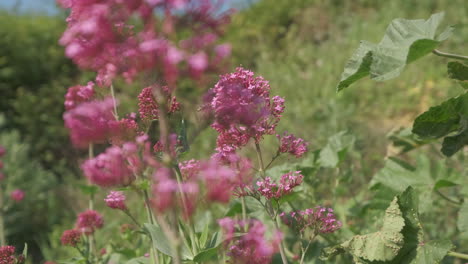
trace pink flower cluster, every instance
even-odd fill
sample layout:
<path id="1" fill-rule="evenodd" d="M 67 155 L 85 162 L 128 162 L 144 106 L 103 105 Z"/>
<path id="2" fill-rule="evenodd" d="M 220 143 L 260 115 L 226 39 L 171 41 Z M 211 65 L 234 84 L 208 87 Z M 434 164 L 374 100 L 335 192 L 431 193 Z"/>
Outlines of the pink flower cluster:
<path id="1" fill-rule="evenodd" d="M 111 191 L 104 200 L 105 201 L 107 206 L 114 209 L 125 210 L 127 210 L 127 207 L 125 203 L 126 198 L 123 192 L 117 191 Z"/>
<path id="2" fill-rule="evenodd" d="M 279 153 L 289 153 L 293 155 L 298 158 L 302 157 L 307 151 L 309 149 L 307 148 L 308 144 L 304 139 L 295 137 L 293 134 L 289 134 L 286 132 L 282 134 L 284 135 L 276 135 L 280 142 Z"/>
<path id="3" fill-rule="evenodd" d="M 1 246 L 0 249 L 0 264 L 19 264 L 24 263 L 25 259 L 23 255 L 16 256 L 15 252 L 16 248 L 13 246 L 5 245 L 7 246 Z"/>
<path id="4" fill-rule="evenodd" d="M 22 201 L 24 199 L 25 195 L 24 191 L 20 189 L 15 189 L 17 190 L 12 191 L 10 195 L 10 198 L 15 201 L 18 202 Z"/>
<path id="5" fill-rule="evenodd" d="M 99 229 L 103 227 L 104 222 L 102 216 L 97 212 L 93 210 L 87 210 L 79 214 L 76 223 L 76 229 L 87 235 L 94 233 L 96 229 Z"/>
<path id="6" fill-rule="evenodd" d="M 125 186 L 130 184 L 135 178 L 134 174 L 140 169 L 141 163 L 137 153 L 138 148 L 136 144 L 132 143 L 125 143 L 122 147 L 114 146 L 107 148 L 105 152 L 100 154 L 94 158 L 85 161 L 81 167 L 86 177 L 93 183 L 102 187 Z"/>
<path id="7" fill-rule="evenodd" d="M 314 234 L 320 234 L 331 233 L 341 228 L 342 223 L 336 219 L 332 208 L 327 208 L 318 206 L 314 209 L 307 209 L 302 211 L 292 212 L 288 214 L 284 213 L 279 214 L 284 223 L 292 228 L 298 232 L 304 232 L 308 227 L 312 230 Z"/>
<path id="8" fill-rule="evenodd" d="M 285 195 L 286 195 L 292 192 L 294 187 L 298 186 L 302 183 L 303 175 L 299 171 L 295 171 L 282 175 L 280 180 L 278 184 L 273 182 L 273 180 L 269 177 L 267 177 L 263 180 L 257 181 L 257 187 L 258 185 L 257 191 L 263 196 L 268 199 L 278 199 Z"/>
<path id="9" fill-rule="evenodd" d="M 114 102 L 112 98 L 108 98 L 102 101 L 95 101 L 82 103 L 76 107 L 64 113 L 65 126 L 69 129 L 72 142 L 76 147 L 83 148 L 87 147 L 92 143 L 102 143 L 106 142 L 107 138 L 115 132 L 112 129 L 111 122 L 115 121 L 115 118 L 113 114 L 113 108 Z"/>
<path id="10" fill-rule="evenodd" d="M 179 185 L 175 179 L 173 172 L 167 168 L 159 168 L 154 175 L 153 196 L 153 204 L 158 211 L 163 212 L 168 209 L 178 207 L 185 208 L 185 217 L 191 216 L 200 200 L 211 202 L 228 203 L 237 190 L 245 185 L 249 185 L 251 180 L 251 164 L 245 161 L 238 163 L 236 167 L 220 163 L 220 160 L 212 159 L 208 161 L 200 161 L 192 160 L 185 162 L 179 164 L 183 180 Z M 185 197 L 184 202 L 181 197 Z"/>
<path id="11" fill-rule="evenodd" d="M 264 264 L 271 263 L 273 255 L 278 252 L 280 243 L 282 236 L 278 231 L 272 240 L 267 240 L 265 236 L 266 228 L 259 220 L 240 221 L 229 218 L 224 218 L 217 221 L 222 228 L 225 240 L 224 243 L 225 247 L 228 252 L 227 255 L 231 257 L 229 263 L 242 264 L 248 263 L 253 264 Z M 246 233 L 239 237 L 236 232 L 241 232 L 246 230 Z"/>
<path id="12" fill-rule="evenodd" d="M 157 120 L 159 117 L 159 107 L 154 95 L 154 91 L 155 87 L 151 86 L 143 89 L 138 96 L 139 104 L 138 103 L 140 118 L 144 120 Z M 180 109 L 180 105 L 177 101 L 175 97 L 171 95 L 168 87 L 164 86 L 161 90 L 167 98 L 168 114 L 173 113 Z"/>
<path id="13" fill-rule="evenodd" d="M 76 229 L 69 229 L 71 230 L 66 230 L 62 233 L 61 240 L 62 245 L 66 246 L 70 246 L 75 247 L 81 240 L 81 238 L 82 232 Z"/>
<path id="14" fill-rule="evenodd" d="M 65 96 L 65 108 L 66 110 L 70 110 L 76 107 L 80 103 L 89 101 L 93 98 L 94 94 L 94 83 L 92 82 L 88 82 L 87 86 L 77 85 L 69 88 Z"/>
<path id="15" fill-rule="evenodd" d="M 220 57 L 226 56 L 227 51 L 216 51 L 223 48 L 214 44 L 221 33 L 220 27 L 228 21 L 227 14 L 221 15 L 219 11 L 222 5 L 216 5 L 210 0 L 109 0 L 105 1 L 99 0 L 58 0 L 64 8 L 70 8 L 71 12 L 67 19 L 68 25 L 60 40 L 60 44 L 66 47 L 66 55 L 82 68 L 94 70 L 99 73 L 96 80 L 100 85 L 108 86 L 116 76 L 122 76 L 128 81 L 132 81 L 139 72 L 151 69 L 156 66 L 160 67 L 168 84 L 173 83 L 177 77 L 179 64 L 185 60 L 189 66 L 190 73 L 196 78 L 199 71 L 203 72 L 219 61 Z M 179 48 L 176 42 L 169 41 L 175 36 L 174 27 L 184 22 L 187 17 L 196 35 L 182 40 Z M 196 39 L 204 35 L 210 35 L 213 41 L 209 42 Z M 155 16 L 156 12 L 164 15 Z M 213 58 L 208 55 L 214 53 Z"/>
<path id="16" fill-rule="evenodd" d="M 274 134 L 276 127 L 284 110 L 284 99 L 278 96 L 271 98 L 269 93 L 270 87 L 267 81 L 261 77 L 254 77 L 254 73 L 239 67 L 234 73 L 223 75 L 215 86 L 208 92 L 206 108 L 212 111 L 215 120 L 212 126 L 219 134 L 217 140 L 217 150 L 220 155 L 225 156 L 246 144 L 252 138 L 257 142 L 265 135 L 270 134 Z"/>

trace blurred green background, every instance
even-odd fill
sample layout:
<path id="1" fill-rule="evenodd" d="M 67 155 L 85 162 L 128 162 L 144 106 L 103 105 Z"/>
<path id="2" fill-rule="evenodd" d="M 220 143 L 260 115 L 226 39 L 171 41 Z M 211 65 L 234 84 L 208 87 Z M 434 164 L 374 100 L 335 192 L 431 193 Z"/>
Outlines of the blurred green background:
<path id="1" fill-rule="evenodd" d="M 233 45 L 231 70 L 240 65 L 253 70 L 270 81 L 272 93 L 286 97 L 286 110 L 279 130 L 288 130 L 308 140 L 313 151 L 323 147 L 331 135 L 346 130 L 357 139 L 341 171 L 323 171 L 314 182 L 317 194 L 324 202 L 343 204 L 352 221 L 352 208 L 347 202 L 353 199 L 356 203 L 367 200 L 372 195 L 356 191 L 363 188 L 367 193 L 367 184 L 378 169 L 382 168 L 386 157 L 397 154 L 391 144 L 388 134 L 403 127 L 410 127 L 415 117 L 433 105 L 461 92 L 460 88 L 446 77 L 445 59 L 429 55 L 408 68 L 399 78 L 381 84 L 366 79 L 336 95 L 335 88 L 345 63 L 361 40 L 379 42 L 392 18 L 428 18 L 432 13 L 446 11 L 445 25 L 457 24 L 456 34 L 442 46 L 441 50 L 465 54 L 468 37 L 468 6 L 465 0 L 378 1 L 370 0 L 261 0 L 235 2 L 242 7 L 234 16 L 224 39 Z M 57 9 L 46 8 L 39 12 L 27 7 L 27 2 L 15 7 L 4 5 L 4 10 L 0 12 L 0 112 L 3 117 L 0 126 L 0 143 L 17 156 L 5 162 L 5 172 L 17 186 L 26 190 L 26 202 L 14 210 L 20 212 L 7 221 L 8 240 L 20 248 L 26 242 L 34 259 L 32 263 L 40 263 L 45 259 L 59 259 L 64 257 L 63 249 L 58 249 L 58 238 L 62 230 L 71 225 L 75 215 L 85 203 L 75 189 L 81 177 L 77 166 L 84 155 L 71 147 L 62 119 L 64 94 L 69 86 L 86 83 L 92 74 L 78 70 L 65 56 L 63 48 L 58 45 L 58 40 L 65 27 L 65 14 Z M 439 142 L 420 149 L 415 155 L 402 155 L 405 160 L 414 161 L 415 156 L 423 155 L 428 157 L 430 167 L 435 159 L 463 169 L 463 152 L 446 161 L 438 152 Z M 215 134 L 207 127 L 196 140 L 197 157 L 208 156 L 213 150 Z M 447 228 L 442 232 L 457 233 L 451 219 L 456 214 L 450 207 L 439 212 L 447 217 L 435 221 L 434 226 Z M 328 179 L 332 175 L 352 170 L 353 178 L 340 187 Z M 465 237 L 464 244 L 466 249 L 468 245 Z M 120 87 L 120 91 L 125 93 L 125 88 Z"/>

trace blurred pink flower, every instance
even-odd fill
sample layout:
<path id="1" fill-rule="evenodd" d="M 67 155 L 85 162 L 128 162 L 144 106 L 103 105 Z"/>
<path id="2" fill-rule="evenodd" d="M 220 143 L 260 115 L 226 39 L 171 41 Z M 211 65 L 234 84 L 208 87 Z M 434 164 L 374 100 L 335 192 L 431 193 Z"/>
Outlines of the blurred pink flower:
<path id="1" fill-rule="evenodd" d="M 114 102 L 112 98 L 108 98 L 101 101 L 95 101 L 82 103 L 76 107 L 64 113 L 65 126 L 69 129 L 71 140 L 75 147 L 82 148 L 86 148 L 92 143 L 104 143 L 113 132 L 116 132 L 111 129 L 115 128 L 111 124 L 116 121 L 113 112 Z"/>
<path id="2" fill-rule="evenodd" d="M 117 191 L 111 191 L 104 200 L 105 201 L 107 206 L 114 209 L 127 210 L 125 203 L 126 198 L 123 192 Z"/>
<path id="3" fill-rule="evenodd" d="M 78 215 L 76 224 L 76 228 L 82 232 L 83 233 L 88 235 L 94 233 L 96 229 L 99 229 L 103 227 L 104 222 L 102 217 L 97 211 L 91 210 L 86 210 Z"/>
<path id="4" fill-rule="evenodd" d="M 254 264 L 264 264 L 271 263 L 273 255 L 279 251 L 279 245 L 283 235 L 277 231 L 273 239 L 269 240 L 265 237 L 266 227 L 258 220 L 253 220 L 253 219 L 245 221 L 241 220 L 236 220 L 229 218 L 218 219 L 218 224 L 220 225 L 224 235 L 224 245 L 227 251 L 227 254 L 230 258 L 230 263 L 241 264 L 249 263 Z M 247 230 L 244 235 L 239 236 L 236 232 L 243 232 Z"/>
<path id="5" fill-rule="evenodd" d="M 10 195 L 11 199 L 17 202 L 19 202 L 23 200 L 25 196 L 25 195 L 24 191 L 20 189 L 15 189 L 17 190 L 12 191 Z"/>
<path id="6" fill-rule="evenodd" d="M 106 149 L 106 151 L 91 159 L 85 161 L 81 167 L 86 177 L 93 183 L 102 187 L 125 186 L 130 184 L 135 179 L 134 170 L 138 170 L 139 159 L 134 152 L 128 153 L 128 144 L 126 148 L 121 148 L 116 146 L 112 146 Z M 131 163 L 128 161 L 134 161 Z"/>
<path id="7" fill-rule="evenodd" d="M 75 108 L 79 103 L 90 101 L 94 95 L 94 83 L 92 82 L 87 82 L 89 83 L 85 86 L 77 85 L 69 88 L 65 96 L 65 109 L 68 110 Z"/>
<path id="8" fill-rule="evenodd" d="M 6 148 L 2 146 L 0 146 L 0 157 L 4 156 L 6 153 Z"/>

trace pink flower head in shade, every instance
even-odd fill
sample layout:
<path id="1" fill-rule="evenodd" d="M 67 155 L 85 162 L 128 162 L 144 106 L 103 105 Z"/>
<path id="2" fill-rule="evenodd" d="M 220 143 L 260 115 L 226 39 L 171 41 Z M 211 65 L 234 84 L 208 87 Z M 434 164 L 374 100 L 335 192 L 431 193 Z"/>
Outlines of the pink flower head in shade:
<path id="1" fill-rule="evenodd" d="M 2 146 L 0 146 L 0 157 L 4 156 L 6 153 L 6 148 Z"/>
<path id="2" fill-rule="evenodd" d="M 127 210 L 127 208 L 125 202 L 126 198 L 123 192 L 117 191 L 111 191 L 104 200 L 105 201 L 107 206 L 114 209 Z"/>
<path id="3" fill-rule="evenodd" d="M 61 237 L 61 241 L 62 245 L 66 246 L 70 246 L 75 247 L 81 240 L 81 238 L 82 232 L 76 229 L 72 229 L 70 230 L 65 230 L 62 235 Z"/>
<path id="4" fill-rule="evenodd" d="M 308 227 L 312 230 L 314 234 L 320 234 L 331 233 L 341 228 L 342 224 L 341 222 L 337 220 L 332 208 L 327 208 L 319 206 L 313 209 L 308 209 L 301 211 L 297 211 L 287 214 L 283 212 L 280 216 L 284 223 L 290 227 L 298 232 L 304 232 Z"/>
<path id="5" fill-rule="evenodd" d="M 261 77 L 254 77 L 254 73 L 239 67 L 234 73 L 223 75 L 215 86 L 209 92 L 207 99 L 207 108 L 213 112 L 215 121 L 211 126 L 219 133 L 217 141 L 217 152 L 224 152 L 226 146 L 236 149 L 246 144 L 251 137 L 258 142 L 264 135 L 273 134 L 282 114 L 284 110 L 284 99 L 277 96 L 270 98 L 270 87 L 267 81 Z"/>
<path id="6" fill-rule="evenodd" d="M 68 88 L 68 90 L 65 96 L 65 109 L 68 110 L 75 108 L 80 103 L 89 101 L 93 98 L 94 94 L 94 83 L 92 82 L 88 82 L 87 86 L 78 85 Z"/>
<path id="7" fill-rule="evenodd" d="M 17 249 L 13 246 L 6 245 L 8 246 L 1 246 L 0 249 L 0 264 L 12 264 L 23 263 L 23 261 L 19 262 L 20 257 L 17 258 L 15 255 L 15 250 Z"/>
<path id="8" fill-rule="evenodd" d="M 115 118 L 113 114 L 113 110 L 114 102 L 111 97 L 101 101 L 95 101 L 82 103 L 76 107 L 64 113 L 65 126 L 69 129 L 71 140 L 74 146 L 80 148 L 86 148 L 92 143 L 102 143 L 106 142 L 108 137 L 113 134 L 111 123 L 115 121 Z"/>
<path id="9" fill-rule="evenodd" d="M 156 87 L 152 86 L 143 89 L 138 96 L 139 103 L 138 104 L 140 117 L 144 120 L 155 120 L 159 119 L 159 107 L 157 101 L 155 97 L 156 93 L 155 92 Z M 168 87 L 164 85 L 161 89 L 163 96 L 165 96 L 167 101 L 168 113 L 173 113 L 180 109 L 180 105 L 176 100 L 175 96 L 172 96 L 170 91 Z"/>
<path id="10" fill-rule="evenodd" d="M 81 167 L 86 177 L 93 183 L 102 187 L 125 186 L 129 185 L 135 178 L 134 174 L 135 166 L 130 161 L 136 164 L 139 160 L 134 152 L 137 147 L 133 148 L 134 144 L 130 143 L 122 147 L 112 146 L 107 148 L 105 152 L 100 154 L 94 158 L 85 161 Z"/>
<path id="11" fill-rule="evenodd" d="M 267 177 L 263 180 L 257 182 L 257 187 L 258 185 L 257 191 L 263 196 L 268 199 L 278 199 L 285 195 L 286 195 L 292 192 L 294 187 L 299 186 L 302 182 L 303 176 L 299 171 L 295 171 L 282 175 L 279 183 L 275 183 L 270 177 Z"/>
<path id="12" fill-rule="evenodd" d="M 198 199 L 199 187 L 197 183 L 192 181 L 183 182 L 179 185 L 172 171 L 168 168 L 162 167 L 157 169 L 153 177 L 154 181 L 152 192 L 153 196 L 152 201 L 153 206 L 158 212 L 163 213 L 167 210 L 172 208 L 175 209 L 180 209 L 186 219 L 190 218 L 196 209 L 195 205 Z"/>
<path id="13" fill-rule="evenodd" d="M 153 147 L 153 151 L 156 152 L 163 152 L 168 151 L 170 155 L 174 158 L 177 157 L 178 150 L 182 147 L 182 143 L 178 138 L 177 134 L 170 134 L 168 138 L 169 142 L 169 144 L 167 150 L 165 149 L 166 145 L 163 138 L 162 138 L 158 141 L 157 141 Z"/>
<path id="14" fill-rule="evenodd" d="M 268 241 L 265 236 L 266 228 L 260 221 L 256 220 L 240 221 L 229 218 L 224 218 L 217 221 L 219 225 L 220 225 L 225 237 L 224 246 L 228 252 L 227 254 L 230 258 L 230 263 L 241 264 L 249 263 L 256 264 L 264 264 L 271 263 L 273 255 L 278 252 L 281 239 L 281 234 L 277 233 L 274 239 Z M 247 233 L 239 237 L 234 232 L 244 231 L 247 230 Z"/>
<path id="15" fill-rule="evenodd" d="M 10 195 L 11 199 L 17 202 L 19 202 L 23 200 L 25 196 L 25 195 L 24 191 L 20 189 L 15 189 L 17 190 L 12 191 Z"/>
<path id="16" fill-rule="evenodd" d="M 289 134 L 286 132 L 282 134 L 284 135 L 276 135 L 280 142 L 280 146 L 278 151 L 281 153 L 289 153 L 293 155 L 298 158 L 302 157 L 308 150 L 308 144 L 304 139 L 295 137 L 293 134 Z"/>
<path id="17" fill-rule="evenodd" d="M 132 141 L 137 136 L 138 132 L 138 125 L 135 119 L 136 117 L 135 113 L 130 115 L 117 121 L 110 121 L 109 125 L 112 132 L 110 136 L 109 141 L 114 145 L 120 145 L 127 141 Z"/>
<path id="18" fill-rule="evenodd" d="M 88 235 L 94 233 L 95 230 L 98 229 L 102 228 L 104 223 L 102 216 L 96 211 L 92 210 L 86 210 L 78 215 L 76 226 L 77 229 L 82 231 L 83 233 Z"/>

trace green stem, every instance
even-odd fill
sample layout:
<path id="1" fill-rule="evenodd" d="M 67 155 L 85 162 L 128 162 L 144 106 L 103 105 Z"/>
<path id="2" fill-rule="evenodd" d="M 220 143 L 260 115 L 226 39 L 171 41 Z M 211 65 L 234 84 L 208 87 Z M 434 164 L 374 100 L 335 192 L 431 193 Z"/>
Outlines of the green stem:
<path id="1" fill-rule="evenodd" d="M 242 213 L 242 217 L 243 221 L 246 221 L 247 218 L 246 209 L 245 196 L 242 196 L 241 199 Z"/>
<path id="2" fill-rule="evenodd" d="M 84 252 L 77 247 L 75 247 L 79 252 L 82 256 L 84 258 L 85 258 L 87 264 L 91 264 L 90 260 L 88 258 Z"/>
<path id="3" fill-rule="evenodd" d="M 266 175 L 265 168 L 263 160 L 262 154 L 259 143 L 257 142 L 255 142 L 255 145 L 257 156 L 259 163 L 260 166 L 259 171 L 260 172 L 263 179 L 265 179 Z"/>
<path id="4" fill-rule="evenodd" d="M 272 164 L 276 159 L 277 158 L 279 157 L 281 153 L 278 151 L 277 154 L 276 154 L 265 168 L 266 171 Z"/>
<path id="5" fill-rule="evenodd" d="M 113 84 L 112 83 L 110 87 L 111 95 L 113 100 L 114 116 L 117 121 L 119 119 L 117 110 L 117 106 L 114 90 Z"/>
<path id="6" fill-rule="evenodd" d="M 255 142 L 255 146 L 259 163 L 260 169 L 259 169 L 262 175 L 262 178 L 265 179 L 266 175 L 265 167 L 264 164 L 261 150 L 260 146 L 258 142 Z M 277 215 L 277 210 L 273 210 L 273 206 L 272 205 L 271 200 L 268 200 L 268 204 L 267 205 L 271 210 L 270 215 L 274 223 L 276 229 L 280 231 L 279 224 L 279 219 Z M 285 249 L 283 241 L 280 241 L 280 253 L 283 264 L 288 264 L 288 262 L 287 258 L 285 254 Z"/>
<path id="7" fill-rule="evenodd" d="M 455 54 L 448 53 L 440 51 L 436 49 L 435 49 L 431 52 L 434 54 L 438 56 L 444 57 L 448 58 L 461 60 L 468 61 L 468 56 L 466 56 Z"/>
<path id="8" fill-rule="evenodd" d="M 468 260 L 468 254 L 459 253 L 457 252 L 449 251 L 447 255 L 450 256 L 457 258 Z"/>
<path id="9" fill-rule="evenodd" d="M 141 225 L 139 223 L 133 216 L 128 209 L 124 210 L 121 210 L 130 218 L 131 218 L 132 221 L 140 228 L 141 228 Z"/>
<path id="10" fill-rule="evenodd" d="M 151 209 L 150 204 L 149 195 L 147 190 L 145 189 L 143 192 L 144 196 L 145 206 L 147 213 L 148 221 L 153 225 L 155 225 L 155 223 Z M 151 261 L 152 263 L 156 263 L 159 262 L 157 254 L 158 254 L 158 250 L 154 247 L 154 243 L 153 242 L 151 248 L 150 253 Z M 138 224 L 134 218 L 129 214 L 128 215 Z"/>
<path id="11" fill-rule="evenodd" d="M 281 240 L 279 245 L 280 253 L 283 264 L 288 264 L 288 261 L 285 253 L 284 244 L 282 240 Z M 275 227 L 278 231 L 279 229 L 280 231 L 278 221 L 279 223 L 279 217 L 275 217 L 274 221 Z"/>
<path id="12" fill-rule="evenodd" d="M 447 201 L 454 204 L 459 205 L 463 204 L 462 203 L 462 202 L 454 200 L 448 197 L 442 193 L 438 190 L 434 191 L 442 198 Z"/>

